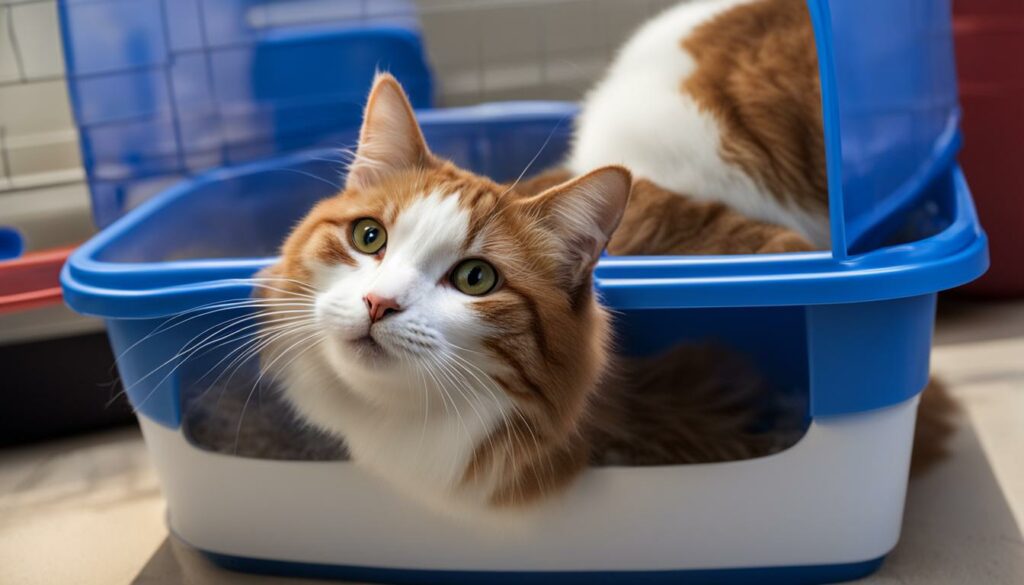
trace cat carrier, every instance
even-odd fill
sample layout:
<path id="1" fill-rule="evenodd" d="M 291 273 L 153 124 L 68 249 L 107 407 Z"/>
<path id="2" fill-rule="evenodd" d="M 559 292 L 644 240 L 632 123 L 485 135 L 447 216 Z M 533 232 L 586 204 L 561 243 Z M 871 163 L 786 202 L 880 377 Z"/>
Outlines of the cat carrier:
<path id="1" fill-rule="evenodd" d="M 107 75 L 102 68 L 71 84 L 100 223 L 133 208 L 74 253 L 61 274 L 66 302 L 77 311 L 105 318 L 123 383 L 137 414 L 168 502 L 169 529 L 221 565 L 242 570 L 403 583 L 589 582 L 816 583 L 856 578 L 877 569 L 899 538 L 918 395 L 927 383 L 936 293 L 975 279 L 987 266 L 986 242 L 955 156 L 960 145 L 949 2 L 810 0 L 823 92 L 832 240 L 829 251 L 758 256 L 604 257 L 595 272 L 602 301 L 613 310 L 618 344 L 627 354 L 647 355 L 686 340 L 716 340 L 748 355 L 806 420 L 806 431 L 790 448 L 770 456 L 726 463 L 589 469 L 551 509 L 523 530 L 486 529 L 428 511 L 336 454 L 323 457 L 271 459 L 204 447 L 189 412 L 204 395 L 235 383 L 256 389 L 255 365 L 240 365 L 245 337 L 210 337 L 245 323 L 252 286 L 244 280 L 271 263 L 282 239 L 315 201 L 335 193 L 340 183 L 338 148 L 353 143 L 360 107 L 377 63 L 388 63 L 421 108 L 430 104 L 432 87 L 448 107 L 418 111 L 424 134 L 433 151 L 497 180 L 512 180 L 526 167 L 539 171 L 562 161 L 576 108 L 572 103 L 512 101 L 462 105 L 479 99 L 532 97 L 559 98 L 586 85 L 559 82 L 598 72 L 629 27 L 654 11 L 654 4 L 584 1 L 541 3 L 515 1 L 384 3 L 369 15 L 370 2 L 271 2 L 65 0 L 61 7 L 70 68 L 131 58 L 146 61 Z M 189 176 L 143 203 L 134 181 Z M 327 77 L 295 86 L 294 65 Z M 203 92 L 207 105 L 192 107 L 179 100 Z M 86 91 L 83 85 L 107 83 L 119 91 Z M 233 70 L 224 89 L 217 71 Z"/>

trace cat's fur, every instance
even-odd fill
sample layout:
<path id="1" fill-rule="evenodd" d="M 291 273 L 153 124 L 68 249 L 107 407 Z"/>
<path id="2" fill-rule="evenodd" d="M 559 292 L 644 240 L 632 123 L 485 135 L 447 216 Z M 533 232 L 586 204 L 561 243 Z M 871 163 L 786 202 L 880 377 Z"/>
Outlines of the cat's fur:
<path id="1" fill-rule="evenodd" d="M 574 175 L 605 164 L 623 164 L 638 178 L 647 179 L 667 190 L 696 200 L 723 202 L 745 216 L 792 228 L 823 249 L 829 242 L 826 177 L 820 92 L 813 31 L 804 0 L 702 0 L 680 4 L 648 22 L 624 45 L 605 76 L 585 98 L 567 167 Z"/>
<path id="2" fill-rule="evenodd" d="M 679 379 L 693 375 L 694 394 L 664 402 L 680 409 L 704 402 L 706 415 L 699 426 L 655 424 L 629 403 L 632 385 L 600 385 L 609 361 L 609 318 L 593 296 L 591 270 L 627 208 L 632 178 L 625 168 L 610 166 L 544 189 L 543 180 L 517 185 L 500 185 L 460 169 L 430 154 L 400 87 L 389 75 L 380 75 L 370 96 L 359 146 L 344 192 L 317 205 L 287 239 L 279 262 L 263 275 L 280 283 L 261 294 L 277 302 L 312 302 L 313 335 L 321 343 L 289 356 L 288 352 L 303 345 L 297 335 L 282 337 L 265 352 L 264 363 L 282 379 L 286 397 L 303 419 L 346 442 L 353 460 L 410 493 L 447 509 L 493 509 L 528 504 L 558 491 L 593 461 L 654 462 L 655 441 L 692 446 L 690 460 L 708 461 L 760 455 L 778 448 L 777 442 L 759 437 L 752 423 L 764 415 L 756 408 L 736 413 L 738 403 L 758 404 L 767 394 L 759 378 L 738 366 L 708 382 L 698 379 L 736 361 L 722 350 L 679 348 L 660 363 L 674 362 L 658 385 L 647 375 L 641 379 L 672 397 Z M 464 258 L 484 258 L 502 274 L 499 288 L 484 297 L 469 297 L 448 285 L 449 270 Z M 367 216 L 381 222 L 389 231 L 385 251 L 371 256 L 357 252 L 349 239 L 353 222 Z M 402 311 L 373 323 L 363 301 L 371 293 L 395 298 Z M 785 235 L 784 230 L 748 220 L 750 227 L 772 235 L 740 251 L 751 252 Z M 717 206 L 713 215 L 736 227 L 741 218 Z M 634 458 L 626 447 L 633 440 L 645 454 Z M 692 356 L 713 356 L 701 367 Z M 649 373 L 658 369 L 626 364 Z"/>
<path id="3" fill-rule="evenodd" d="M 283 380 L 286 397 L 303 419 L 346 442 L 353 460 L 404 491 L 446 509 L 491 510 L 526 505 L 560 491 L 591 462 L 663 463 L 720 460 L 760 455 L 783 448 L 782 434 L 760 435 L 755 425 L 774 409 L 759 378 L 746 375 L 729 354 L 703 346 L 620 366 L 637 385 L 605 383 L 610 358 L 608 317 L 593 295 L 591 271 L 602 249 L 621 254 L 763 253 L 807 250 L 826 245 L 828 232 L 820 101 L 810 24 L 801 0 L 709 0 L 675 7 L 640 29 L 584 104 L 566 174 L 552 173 L 522 184 L 501 185 L 458 168 L 429 152 L 399 84 L 387 74 L 379 77 L 368 101 L 359 146 L 342 194 L 318 204 L 285 242 L 281 260 L 264 275 L 281 283 L 262 292 L 271 301 L 311 302 L 316 343 L 289 357 L 302 342 L 286 335 L 268 348 L 264 360 Z M 482 298 L 463 295 L 447 284 L 453 266 L 467 257 L 485 259 L 498 269 L 500 285 Z M 384 251 L 370 256 L 356 252 L 350 240 L 352 225 L 361 218 L 377 219 L 390 233 Z M 376 322 L 370 296 L 385 298 L 402 310 Z"/>
<path id="4" fill-rule="evenodd" d="M 820 86 L 814 32 L 805 0 L 693 0 L 670 9 L 648 22 L 623 46 L 604 79 L 587 96 L 578 120 L 573 147 L 566 164 L 568 176 L 603 164 L 622 164 L 632 171 L 635 182 L 633 197 L 620 228 L 608 246 L 614 254 L 691 254 L 798 251 L 829 246 L 828 196 Z M 913 469 L 918 472 L 941 458 L 954 427 L 955 403 L 942 384 L 932 380 L 922 397 L 915 437 Z M 779 228 L 772 224 L 789 227 L 804 237 Z M 769 224 L 750 223 L 749 217 Z"/>
<path id="5" fill-rule="evenodd" d="M 808 251 L 816 249 L 807 239 L 790 229 L 774 224 L 748 218 L 721 202 L 696 200 L 663 189 L 649 179 L 634 179 L 629 205 L 626 209 L 621 223 L 623 227 L 614 233 L 608 245 L 608 252 L 614 255 L 683 255 L 773 253 Z M 569 170 L 555 169 L 523 182 L 516 189 L 525 193 L 537 193 L 567 180 L 573 176 Z"/>
<path id="6" fill-rule="evenodd" d="M 287 397 L 304 419 L 346 441 L 353 460 L 409 492 L 445 507 L 485 507 L 525 503 L 567 483 L 587 464 L 589 453 L 578 424 L 607 361 L 608 319 L 594 298 L 591 269 L 621 218 L 629 194 L 630 174 L 620 167 L 606 167 L 534 196 L 525 196 L 435 157 L 427 148 L 405 96 L 393 77 L 380 75 L 369 98 L 359 148 L 342 195 L 320 202 L 284 244 L 282 259 L 267 275 L 281 280 L 280 290 L 268 290 L 268 298 L 298 298 L 310 287 L 316 294 L 314 318 L 325 339 L 316 349 L 299 357 L 281 372 Z M 452 267 L 465 258 L 486 258 L 503 278 L 495 292 L 475 298 L 454 290 L 448 279 Z M 354 221 L 373 217 L 388 229 L 385 251 L 372 256 L 356 252 L 349 238 Z M 371 294 L 394 298 L 402 311 L 373 323 L 363 302 Z M 277 344 L 268 353 L 285 352 L 289 340 Z M 495 445 L 486 457 L 480 453 L 484 445 Z"/>

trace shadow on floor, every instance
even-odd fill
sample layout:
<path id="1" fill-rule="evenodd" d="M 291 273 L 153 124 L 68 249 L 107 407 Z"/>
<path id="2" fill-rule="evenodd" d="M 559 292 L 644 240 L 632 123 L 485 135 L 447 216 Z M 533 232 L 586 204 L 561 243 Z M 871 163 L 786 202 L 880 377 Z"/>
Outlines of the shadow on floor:
<path id="1" fill-rule="evenodd" d="M 1024 300 L 979 300 L 950 295 L 940 295 L 937 311 L 935 345 L 942 345 L 1024 337 Z"/>

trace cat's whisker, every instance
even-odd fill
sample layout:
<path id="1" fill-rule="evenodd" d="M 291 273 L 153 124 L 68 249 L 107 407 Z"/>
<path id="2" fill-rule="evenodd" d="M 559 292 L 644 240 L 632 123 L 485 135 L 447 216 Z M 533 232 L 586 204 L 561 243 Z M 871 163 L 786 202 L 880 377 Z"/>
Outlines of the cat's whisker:
<path id="1" fill-rule="evenodd" d="M 176 361 L 175 365 L 159 380 L 155 383 L 149 393 L 135 407 L 136 411 L 143 406 L 162 384 L 168 379 L 185 363 L 191 358 L 197 355 L 202 349 L 211 350 L 236 340 L 237 330 L 225 337 L 215 338 L 207 337 L 201 342 L 190 348 L 188 346 L 169 359 L 123 389 L 121 393 L 126 393 L 140 383 L 146 380 L 152 375 Z M 221 329 L 211 335 L 215 336 L 225 329 Z M 291 317 L 289 319 L 302 319 L 305 317 Z M 246 327 L 247 329 L 262 324 Z M 225 327 L 230 328 L 231 324 Z"/>
<path id="2" fill-rule="evenodd" d="M 274 330 L 267 331 L 251 340 L 252 342 L 225 367 L 214 383 L 218 381 L 224 373 L 229 373 L 225 383 L 230 385 L 235 376 L 245 365 L 249 360 L 258 356 L 267 348 L 281 340 L 293 335 L 297 335 L 310 331 L 318 330 L 319 326 L 312 322 L 303 323 L 299 322 L 281 326 Z"/>
<path id="3" fill-rule="evenodd" d="M 483 387 L 487 392 L 487 396 L 494 403 L 496 411 L 501 413 L 502 421 L 506 420 L 503 407 L 496 395 L 487 388 Z M 494 437 L 494 429 L 491 429 L 486 435 L 487 446 L 492 452 L 496 453 L 500 452 L 495 448 Z M 509 453 L 515 467 L 516 454 L 515 449 L 511 449 Z M 469 385 L 464 375 L 460 374 L 460 376 L 465 382 L 470 391 L 473 392 L 471 385 Z M 451 361 L 451 365 L 456 368 L 458 374 L 457 363 Z"/>
<path id="4" fill-rule="evenodd" d="M 498 401 L 496 393 L 502 392 L 491 376 L 472 363 L 455 353 L 450 352 L 448 355 L 457 360 L 461 361 L 464 366 L 457 363 L 463 370 L 471 374 L 480 382 L 482 387 L 490 394 L 493 400 L 497 403 Z M 533 429 L 529 422 L 518 408 L 514 408 L 510 410 L 522 421 L 523 425 L 530 434 L 531 438 L 538 453 L 542 451 L 539 439 Z M 524 441 L 515 425 L 507 423 L 508 413 L 503 409 L 503 420 L 506 421 L 506 426 L 514 436 L 509 440 Z M 485 378 L 482 380 L 470 371 L 466 366 L 471 367 L 482 375 Z M 548 456 L 547 461 L 549 467 L 549 471 L 554 474 L 553 464 Z M 515 450 L 513 446 L 510 452 L 514 455 Z M 514 469 L 517 466 L 514 460 L 512 463 Z"/>
<path id="5" fill-rule="evenodd" d="M 125 388 L 125 391 L 129 390 L 137 384 L 142 382 L 161 369 L 178 360 L 186 359 L 196 354 L 196 352 L 212 343 L 224 340 L 230 340 L 230 336 L 260 326 L 264 323 L 253 324 L 234 331 L 225 338 L 217 338 L 219 334 L 247 321 L 264 319 L 275 314 L 297 313 L 312 314 L 309 310 L 295 310 L 279 311 L 267 314 L 248 314 L 237 317 L 224 322 L 219 322 L 194 336 L 183 345 L 182 349 L 149 372 Z M 206 335 L 200 342 L 195 340 Z M 217 330 L 207 335 L 213 329 Z M 162 379 L 157 385 L 163 382 Z"/>
<path id="6" fill-rule="evenodd" d="M 310 157 L 310 159 L 315 161 L 331 163 L 339 165 L 339 167 L 343 167 L 348 164 L 349 160 L 344 157 L 341 157 L 336 159 L 332 159 L 324 157 Z"/>
<path id="7" fill-rule="evenodd" d="M 297 329 L 304 325 L 302 319 L 289 319 L 276 321 L 280 325 L 273 325 L 251 334 L 246 334 L 250 339 L 241 343 L 223 357 L 196 380 L 201 381 L 218 369 L 224 361 L 236 356 L 229 364 L 220 370 L 220 374 L 212 383 L 214 386 L 226 372 L 231 371 L 238 361 L 244 362 L 250 357 L 245 350 L 253 345 L 258 343 L 278 331 L 285 331 Z M 308 326 L 313 324 L 311 323 L 305 325 Z"/>
<path id="8" fill-rule="evenodd" d="M 504 408 L 497 395 L 478 378 L 476 378 L 481 384 L 481 388 L 473 388 L 467 377 L 458 370 L 458 363 L 447 360 L 445 356 L 453 356 L 453 353 L 442 353 L 441 356 L 447 368 L 450 368 L 454 376 L 459 379 L 469 395 L 468 401 L 479 419 L 483 429 L 488 429 L 489 426 L 483 418 L 472 402 L 472 396 L 480 394 L 477 390 L 482 389 L 487 392 L 486 397 L 495 404 L 496 411 L 502 414 L 503 421 L 505 417 Z M 485 438 L 486 444 L 489 449 L 495 450 L 495 441 L 493 429 L 486 431 Z M 508 452 L 513 459 L 513 468 L 516 466 L 515 461 L 516 454 L 514 448 Z M 514 432 L 518 432 L 510 428 Z"/>
<path id="9" fill-rule="evenodd" d="M 309 172 L 303 171 L 298 169 L 283 167 L 278 167 L 271 170 L 283 172 L 290 172 L 308 177 L 321 182 L 332 187 L 336 191 L 342 191 L 344 186 L 332 182 L 324 178 Z"/>
<path id="10" fill-rule="evenodd" d="M 444 340 L 444 344 L 459 351 L 473 354 L 484 357 L 490 357 L 485 352 L 474 350 L 460 346 L 448 340 Z"/>
<path id="11" fill-rule="evenodd" d="M 115 363 L 121 361 L 129 352 L 143 343 L 159 334 L 170 330 L 190 321 L 225 311 L 236 310 L 247 308 L 285 307 L 313 306 L 311 303 L 300 303 L 282 300 L 281 301 L 256 299 L 246 299 L 233 301 L 219 301 L 184 311 L 163 322 L 153 330 L 121 352 L 116 358 Z"/>
<path id="12" fill-rule="evenodd" d="M 462 391 L 462 390 L 452 385 L 453 381 L 449 373 L 445 370 L 441 361 L 435 357 L 431 359 L 433 364 L 437 369 L 436 371 L 448 383 L 444 383 L 443 386 L 446 390 L 452 389 L 457 390 L 464 401 L 472 407 L 472 403 Z M 466 435 L 467 439 L 471 439 L 473 435 L 469 430 L 468 426 L 464 422 L 461 416 L 461 412 L 456 408 L 456 413 L 458 416 Z"/>
<path id="13" fill-rule="evenodd" d="M 566 114 L 559 119 L 533 157 L 529 160 L 527 164 L 515 180 L 498 198 L 501 199 L 516 187 L 532 166 L 541 155 L 561 126 L 570 115 Z"/>
<path id="14" fill-rule="evenodd" d="M 447 384 L 443 384 L 441 388 L 444 393 L 449 395 L 452 401 L 457 420 L 463 431 L 467 441 L 471 441 L 473 436 L 470 432 L 460 409 L 451 393 L 452 387 Z M 438 360 L 435 357 L 432 361 L 434 365 L 435 371 L 447 380 L 450 380 L 450 377 L 444 373 Z M 457 459 L 453 457 L 449 475 L 453 475 L 459 463 Z M 464 397 L 463 393 L 459 390 L 459 395 Z"/>
<path id="15" fill-rule="evenodd" d="M 295 342 L 283 351 L 278 354 L 261 372 L 254 383 L 243 405 L 236 431 L 236 436 L 234 448 L 236 455 L 238 448 L 238 443 L 240 436 L 246 410 L 254 392 L 256 391 L 263 379 L 267 371 L 271 371 L 275 363 L 294 349 L 302 344 L 319 337 L 317 341 L 309 345 L 284 366 L 285 368 L 306 351 L 322 340 L 322 332 L 318 330 L 311 334 Z"/>
<path id="16" fill-rule="evenodd" d="M 455 424 L 457 429 L 460 424 L 468 437 L 469 435 L 461 416 L 458 406 L 454 399 L 449 393 L 445 385 L 441 383 L 436 374 L 430 361 L 432 358 L 428 354 L 422 362 L 423 370 L 432 380 L 436 389 L 440 392 L 442 399 L 446 401 L 446 416 L 445 423 Z M 447 475 L 452 476 L 458 463 L 453 456 Z M 452 417 L 447 407 L 449 401 L 456 417 Z"/>
<path id="17" fill-rule="evenodd" d="M 220 283 L 231 283 L 260 285 L 265 288 L 286 294 L 315 299 L 319 292 L 311 284 L 294 278 L 279 276 L 252 276 L 254 277 L 242 278 L 223 279 L 216 281 Z M 300 294 L 298 292 L 262 284 L 266 282 L 293 284 L 301 288 L 303 292 L 309 294 Z"/>
<path id="18" fill-rule="evenodd" d="M 111 398 L 107 405 L 108 407 L 111 404 L 121 396 L 125 394 L 136 384 L 140 382 L 145 378 L 166 366 L 167 362 L 155 368 L 141 379 L 128 386 L 123 387 L 121 391 Z M 213 369 L 220 365 L 231 353 L 229 354 L 199 378 L 196 381 L 200 381 L 210 374 Z M 239 341 L 239 337 L 232 336 L 223 340 L 225 344 L 231 342 L 235 342 Z M 254 340 L 258 339 L 262 332 L 259 331 L 241 336 L 243 338 L 247 336 L 255 336 Z M 251 341 L 244 341 L 240 346 L 240 348 L 237 348 L 231 352 L 233 353 L 246 346 Z M 180 363 L 166 375 L 164 379 L 173 374 L 174 372 L 181 363 Z M 148 394 L 139 405 L 135 407 L 136 409 L 148 400 Z M 196 355 L 190 353 L 183 359 L 188 359 Z M 207 351 L 211 351 L 217 347 L 215 346 L 207 347 Z M 158 388 L 163 381 L 163 379 L 155 385 L 154 388 Z M 205 395 L 205 391 L 199 395 L 201 396 Z M 201 352 L 199 356 L 203 355 Z"/>

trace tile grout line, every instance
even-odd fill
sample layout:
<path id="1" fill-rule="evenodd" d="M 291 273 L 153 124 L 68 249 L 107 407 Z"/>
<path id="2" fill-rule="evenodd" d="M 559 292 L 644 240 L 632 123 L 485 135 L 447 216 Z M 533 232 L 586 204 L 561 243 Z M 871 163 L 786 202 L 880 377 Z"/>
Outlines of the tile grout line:
<path id="1" fill-rule="evenodd" d="M 5 7 L 6 17 L 6 22 L 12 50 L 18 70 L 18 74 L 21 84 L 27 83 L 28 79 L 25 70 L 23 56 L 18 41 L 16 31 L 14 24 L 14 9 L 12 4 Z"/>

